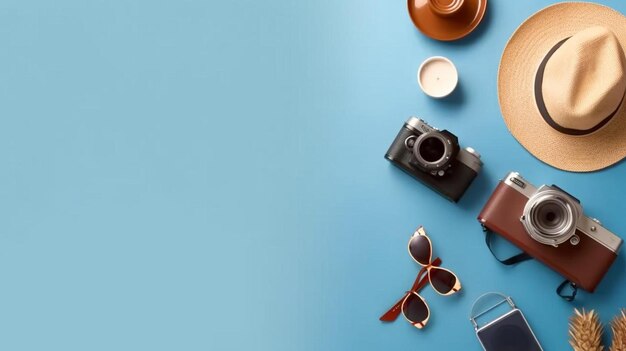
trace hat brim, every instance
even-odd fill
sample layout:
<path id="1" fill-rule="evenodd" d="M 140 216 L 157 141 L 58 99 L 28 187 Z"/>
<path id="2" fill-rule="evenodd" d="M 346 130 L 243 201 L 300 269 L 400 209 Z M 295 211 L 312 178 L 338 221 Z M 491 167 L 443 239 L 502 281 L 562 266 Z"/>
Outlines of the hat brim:
<path id="1" fill-rule="evenodd" d="M 552 5 L 536 13 L 522 23 L 509 40 L 501 58 L 498 74 L 498 95 L 501 112 L 508 129 L 523 147 L 540 160 L 559 169 L 575 172 L 589 172 L 599 170 L 613 165 L 626 157 L 626 103 L 622 105 L 610 123 L 593 134 L 582 136 L 573 136 L 561 133 L 549 126 L 541 116 L 535 102 L 534 91 L 535 74 L 539 65 L 549 50 L 559 41 L 589 27 L 601 25 L 613 31 L 624 49 L 626 46 L 626 17 L 609 7 L 591 3 L 569 2 Z"/>

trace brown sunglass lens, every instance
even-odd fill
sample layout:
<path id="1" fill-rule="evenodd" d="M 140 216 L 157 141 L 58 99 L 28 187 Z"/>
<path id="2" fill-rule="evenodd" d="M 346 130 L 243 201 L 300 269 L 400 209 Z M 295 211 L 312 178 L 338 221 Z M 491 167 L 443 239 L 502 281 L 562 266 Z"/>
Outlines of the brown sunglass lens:
<path id="1" fill-rule="evenodd" d="M 434 266 L 430 271 L 430 280 L 432 285 L 439 293 L 444 294 L 450 293 L 453 289 L 456 283 L 457 283 L 457 279 L 454 274 L 446 270 L 440 269 Z"/>
<path id="2" fill-rule="evenodd" d="M 428 315 L 428 309 L 425 303 L 421 298 L 414 294 L 410 294 L 406 299 L 403 305 L 403 312 L 406 318 L 411 321 L 415 323 L 422 322 L 427 319 Z"/>
<path id="3" fill-rule="evenodd" d="M 410 241 L 409 246 L 409 250 L 414 259 L 420 263 L 424 265 L 430 264 L 431 249 L 429 240 L 425 236 L 419 235 L 415 235 Z"/>

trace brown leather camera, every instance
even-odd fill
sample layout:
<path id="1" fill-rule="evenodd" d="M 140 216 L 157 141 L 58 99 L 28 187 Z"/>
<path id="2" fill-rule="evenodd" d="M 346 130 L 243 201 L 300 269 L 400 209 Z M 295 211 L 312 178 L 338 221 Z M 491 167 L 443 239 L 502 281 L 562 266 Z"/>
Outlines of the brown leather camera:
<path id="1" fill-rule="evenodd" d="M 544 185 L 537 188 L 513 171 L 501 181 L 480 213 L 478 218 L 486 232 L 493 232 L 500 235 L 520 248 L 528 256 L 538 260 L 567 278 L 574 291 L 571 299 L 562 295 L 560 291 L 568 280 L 558 288 L 557 293 L 568 300 L 573 299 L 577 287 L 593 292 L 614 261 L 622 244 L 622 239 L 603 227 L 599 221 L 585 216 L 579 201 L 575 198 L 556 186 Z M 508 265 L 523 260 L 519 254 L 517 258 L 501 261 Z"/>

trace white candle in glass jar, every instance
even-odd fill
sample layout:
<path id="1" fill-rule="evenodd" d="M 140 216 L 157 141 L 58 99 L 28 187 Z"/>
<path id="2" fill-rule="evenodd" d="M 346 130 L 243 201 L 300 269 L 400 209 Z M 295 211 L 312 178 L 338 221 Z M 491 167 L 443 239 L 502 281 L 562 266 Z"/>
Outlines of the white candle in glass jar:
<path id="1" fill-rule="evenodd" d="M 424 93 L 434 98 L 442 98 L 452 93 L 456 87 L 458 80 L 458 73 L 453 63 L 447 58 L 440 56 L 435 56 L 427 59 L 420 65 L 417 75 L 417 79 L 420 86 Z"/>

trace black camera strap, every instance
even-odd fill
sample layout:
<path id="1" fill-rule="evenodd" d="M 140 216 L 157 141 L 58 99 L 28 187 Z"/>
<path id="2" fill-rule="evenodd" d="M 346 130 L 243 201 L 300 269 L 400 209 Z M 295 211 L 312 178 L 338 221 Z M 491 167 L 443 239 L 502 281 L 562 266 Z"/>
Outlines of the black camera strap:
<path id="1" fill-rule="evenodd" d="M 494 257 L 501 263 L 505 265 L 513 265 L 525 261 L 532 259 L 533 257 L 524 252 L 517 254 L 506 259 L 502 259 L 497 256 L 494 251 L 492 247 L 493 232 L 489 229 L 486 226 L 482 225 L 483 231 L 485 234 L 485 241 L 487 246 Z"/>
<path id="2" fill-rule="evenodd" d="M 569 280 L 566 279 L 557 287 L 556 292 L 560 297 L 569 302 L 574 301 L 577 293 L 578 289 L 577 285 Z M 568 285 L 571 289 L 571 293 L 569 295 L 565 295 L 564 296 L 563 291 Z"/>
<path id="3" fill-rule="evenodd" d="M 515 255 L 508 258 L 504 259 L 499 258 L 495 253 L 492 247 L 492 241 L 494 232 L 492 231 L 483 224 L 481 224 L 483 231 L 485 234 L 485 240 L 486 244 L 494 258 L 503 264 L 509 266 L 532 259 L 534 258 L 528 254 L 524 252 Z M 556 292 L 560 297 L 569 302 L 574 301 L 577 293 L 578 289 L 577 285 L 569 280 L 566 279 L 557 287 Z M 571 289 L 571 294 L 564 294 L 563 290 L 564 291 L 567 286 Z"/>

